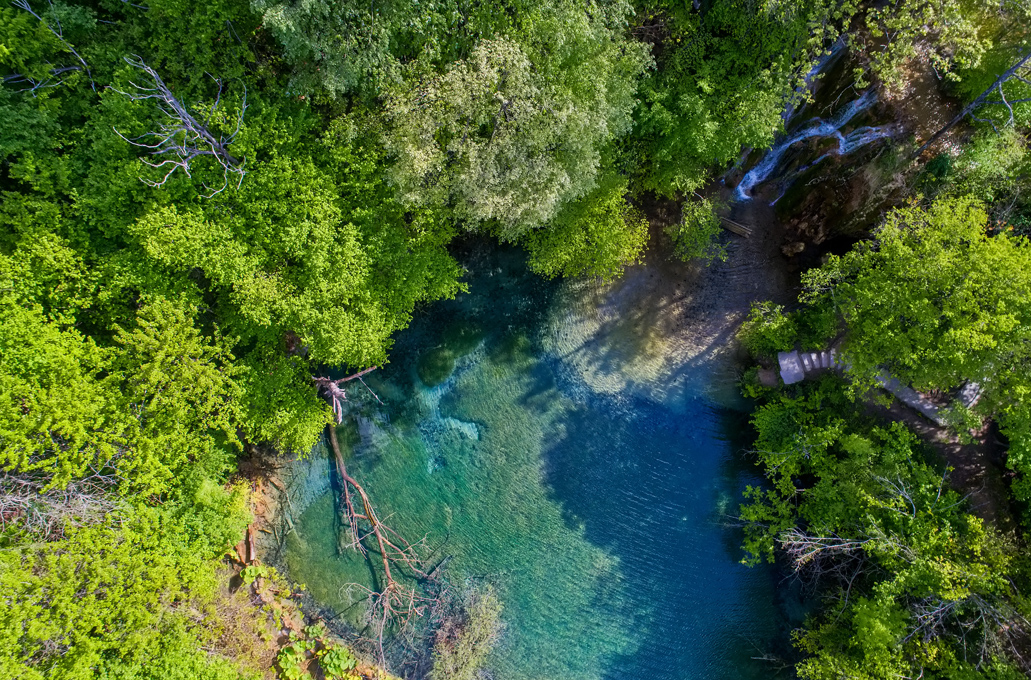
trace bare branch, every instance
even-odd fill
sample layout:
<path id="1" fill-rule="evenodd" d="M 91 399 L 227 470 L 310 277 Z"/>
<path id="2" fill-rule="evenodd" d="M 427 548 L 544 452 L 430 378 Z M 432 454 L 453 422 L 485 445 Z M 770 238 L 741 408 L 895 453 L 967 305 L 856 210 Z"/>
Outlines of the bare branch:
<path id="1" fill-rule="evenodd" d="M 1015 77 L 1023 82 L 1028 82 L 1017 73 L 1031 60 L 1031 51 L 1029 51 L 1006 71 L 1001 74 L 994 82 L 973 101 L 965 107 L 950 121 L 935 133 L 918 149 L 913 153 L 912 158 L 917 158 L 928 148 L 968 115 L 979 122 L 989 122 L 998 133 L 998 131 L 994 124 L 990 121 L 972 116 L 973 112 L 984 104 L 997 102 L 988 102 L 987 97 L 994 91 L 998 90 L 1001 96 L 1002 101 L 1010 110 L 1010 117 L 1011 123 L 1013 118 L 1012 108 L 1002 93 L 1003 85 L 1011 78 Z"/>
<path id="2" fill-rule="evenodd" d="M 84 525 L 101 521 L 119 507 L 113 491 L 119 481 L 112 475 L 95 474 L 84 479 L 75 481 L 60 489 L 47 489 L 46 482 L 27 476 L 3 472 L 0 476 L 0 531 L 12 526 L 19 526 L 29 533 L 43 540 L 49 541 L 61 538 L 68 527 Z"/>
<path id="3" fill-rule="evenodd" d="M 139 57 L 124 57 L 128 64 L 143 71 L 153 82 L 153 88 L 131 83 L 135 92 L 124 92 L 112 87 L 113 90 L 135 101 L 153 100 L 169 122 L 162 123 L 157 130 L 130 139 L 116 129 L 115 133 L 129 144 L 146 150 L 155 158 L 154 162 L 143 160 L 149 167 L 167 170 L 159 181 L 140 178 L 147 186 L 158 187 L 164 185 L 176 170 L 182 170 L 188 177 L 192 177 L 191 164 L 197 158 L 210 157 L 220 165 L 223 171 L 223 186 L 214 190 L 204 185 L 211 192 L 204 197 L 210 198 L 228 188 L 230 175 L 236 175 L 238 189 L 246 172 L 244 168 L 245 161 L 234 157 L 228 149 L 240 131 L 247 106 L 246 89 L 234 131 L 229 135 L 215 136 L 207 126 L 220 104 L 223 85 L 221 79 L 214 79 L 218 87 L 216 98 L 203 124 L 195 118 L 184 103 L 175 97 L 157 73 Z"/>
<path id="4" fill-rule="evenodd" d="M 96 93 L 96 87 L 91 72 L 87 63 L 84 59 L 71 45 L 63 36 L 63 30 L 55 13 L 56 28 L 32 10 L 28 0 L 13 0 L 12 5 L 26 11 L 46 26 L 49 31 L 62 42 L 65 47 L 80 63 L 85 70 L 90 80 L 91 87 Z M 32 92 L 39 88 L 38 84 L 37 86 L 32 88 Z"/>

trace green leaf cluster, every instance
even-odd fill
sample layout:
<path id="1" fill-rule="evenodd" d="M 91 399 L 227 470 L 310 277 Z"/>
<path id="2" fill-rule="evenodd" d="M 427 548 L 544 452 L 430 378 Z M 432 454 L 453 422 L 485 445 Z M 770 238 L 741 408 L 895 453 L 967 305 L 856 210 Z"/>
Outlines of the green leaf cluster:
<path id="1" fill-rule="evenodd" d="M 752 563 L 782 551 L 799 577 L 813 579 L 827 598 L 827 606 L 796 633 L 796 645 L 808 655 L 798 666 L 800 677 L 818 679 L 843 677 L 874 678 L 923 674 L 927 677 L 983 677 L 975 670 L 988 662 L 1009 678 L 1016 671 L 1008 655 L 1005 626 L 1022 626 L 1024 606 L 1016 588 L 1027 566 L 1009 542 L 968 511 L 962 498 L 948 486 L 948 470 L 939 470 L 911 432 L 898 422 L 887 428 L 870 419 L 857 418 L 843 383 L 829 376 L 818 383 L 803 383 L 792 393 L 775 394 L 757 410 L 752 420 L 758 435 L 754 452 L 769 481 L 768 487 L 749 487 L 742 517 L 747 523 L 745 548 Z"/>
<path id="2" fill-rule="evenodd" d="M 989 229 L 988 217 L 981 202 L 968 198 L 940 199 L 928 208 L 913 206 L 891 211 L 870 242 L 862 243 L 844 257 L 831 257 L 825 266 L 804 275 L 807 300 L 829 299 L 844 319 L 848 330 L 841 351 L 859 390 L 874 386 L 882 369 L 922 390 L 952 390 L 971 380 L 978 383 L 985 393 L 978 407 L 980 413 L 997 417 L 1011 441 L 1009 464 L 1019 471 L 1029 470 L 1031 415 L 1028 406 L 1031 370 L 1031 246 L 1026 238 Z"/>

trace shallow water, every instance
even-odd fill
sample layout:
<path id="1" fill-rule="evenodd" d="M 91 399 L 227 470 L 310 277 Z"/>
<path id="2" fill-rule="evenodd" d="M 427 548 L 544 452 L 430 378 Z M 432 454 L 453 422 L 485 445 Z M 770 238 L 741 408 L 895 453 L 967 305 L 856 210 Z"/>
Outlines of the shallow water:
<path id="1" fill-rule="evenodd" d="M 470 293 L 427 307 L 398 339 L 390 364 L 367 381 L 387 406 L 364 405 L 361 415 L 340 429 L 350 451 L 349 472 L 363 481 L 382 514 L 403 536 L 426 539 L 432 562 L 446 558 L 450 576 L 495 582 L 505 607 L 506 632 L 490 666 L 497 680 L 686 679 L 775 678 L 774 668 L 755 658 L 783 643 L 785 623 L 777 603 L 776 578 L 770 569 L 741 566 L 740 533 L 729 525 L 745 485 L 759 480 L 739 453 L 748 443 L 746 406 L 735 399 L 733 361 L 718 339 L 692 340 L 700 334 L 665 327 L 649 315 L 674 307 L 645 284 L 653 274 L 639 272 L 614 288 L 582 283 L 549 283 L 529 274 L 518 252 L 475 247 L 465 256 Z M 330 491 L 316 498 L 296 521 L 297 531 L 287 542 L 286 561 L 292 578 L 306 584 L 315 598 L 347 619 L 356 615 L 345 584 L 371 581 L 367 566 L 354 555 L 337 555 L 335 502 Z"/>

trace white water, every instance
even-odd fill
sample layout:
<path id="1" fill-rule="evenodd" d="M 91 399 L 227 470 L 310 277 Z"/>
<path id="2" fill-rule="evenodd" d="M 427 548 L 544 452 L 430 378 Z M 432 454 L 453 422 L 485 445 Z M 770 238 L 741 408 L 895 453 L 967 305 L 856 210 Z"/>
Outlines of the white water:
<path id="1" fill-rule="evenodd" d="M 891 136 L 890 126 L 861 127 L 844 136 L 839 130 L 847 124 L 858 114 L 870 108 L 877 100 L 876 92 L 869 90 L 859 98 L 851 102 L 836 115 L 827 121 L 817 118 L 778 143 L 745 175 L 735 190 L 735 198 L 740 201 L 750 200 L 752 189 L 766 180 L 776 171 L 786 151 L 795 143 L 815 137 L 835 137 L 838 141 L 837 155 L 845 155 L 876 140 Z M 825 158 L 830 154 L 825 154 L 806 167 L 811 167 Z"/>

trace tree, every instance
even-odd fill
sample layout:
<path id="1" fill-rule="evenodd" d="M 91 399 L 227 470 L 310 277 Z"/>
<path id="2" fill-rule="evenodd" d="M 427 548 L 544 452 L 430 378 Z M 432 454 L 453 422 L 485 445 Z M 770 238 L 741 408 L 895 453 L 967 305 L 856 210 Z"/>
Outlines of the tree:
<path id="1" fill-rule="evenodd" d="M 708 264 L 717 259 L 725 261 L 727 257 L 726 249 L 719 241 L 719 237 L 722 233 L 721 219 L 716 213 L 717 207 L 708 199 L 703 198 L 698 201 L 686 200 L 682 207 L 682 215 L 679 222 L 668 225 L 665 230 L 672 241 L 677 256 L 686 261 L 695 258 L 704 259 Z"/>
<path id="2" fill-rule="evenodd" d="M 447 205 L 471 228 L 494 227 L 501 238 L 509 241 L 554 219 L 565 203 L 583 197 L 596 186 L 603 147 L 628 130 L 634 79 L 644 65 L 643 57 L 571 12 L 538 19 L 538 39 L 544 44 L 532 50 L 504 37 L 479 43 L 467 60 L 453 64 L 444 74 L 423 77 L 415 88 L 396 91 L 387 104 L 392 130 L 386 144 L 397 159 L 393 177 L 403 200 L 416 205 Z M 544 28 L 561 31 L 550 40 L 542 37 Z"/>
<path id="3" fill-rule="evenodd" d="M 403 79 L 403 63 L 417 58 L 437 66 L 465 58 L 479 39 L 509 32 L 518 17 L 534 5 L 525 2 L 497 3 L 468 3 L 457 0 L 433 0 L 417 3 L 389 0 L 371 4 L 354 0 L 304 2 L 277 0 L 252 0 L 251 4 L 283 45 L 287 57 L 294 65 L 294 87 L 310 93 L 323 89 L 335 98 L 355 94 L 366 97 L 378 95 Z"/>
<path id="4" fill-rule="evenodd" d="M 126 62 L 146 74 L 152 82 L 152 87 L 133 84 L 134 92 L 119 92 L 133 101 L 154 101 L 165 118 L 156 131 L 147 132 L 133 139 L 121 137 L 134 146 L 144 149 L 154 158 L 154 162 L 143 160 L 144 164 L 164 172 L 164 176 L 158 180 L 141 179 L 152 186 L 161 187 L 177 169 L 190 176 L 192 162 L 197 158 L 212 158 L 222 169 L 223 181 L 221 187 L 213 189 L 207 187 L 211 192 L 207 199 L 229 187 L 230 175 L 236 175 L 238 188 L 245 173 L 243 160 L 235 158 L 228 149 L 239 132 L 246 109 L 246 93 L 244 93 L 234 131 L 228 135 L 213 133 L 209 127 L 215 114 L 219 114 L 223 85 L 217 78 L 218 90 L 215 101 L 202 122 L 198 120 L 184 103 L 175 97 L 158 74 L 140 58 L 127 58 Z"/>
<path id="5" fill-rule="evenodd" d="M 5 549 L 0 557 L 0 584 L 7 595 L 0 604 L 0 674 L 7 678 L 78 680 L 108 676 L 143 680 L 174 677 L 233 680 L 243 675 L 234 666 L 205 652 L 201 645 L 210 644 L 212 631 L 205 631 L 196 616 L 215 596 L 215 559 L 224 549 L 224 533 L 240 532 L 246 520 L 241 497 L 237 503 L 219 499 L 222 509 L 199 521 L 188 507 L 137 508 L 127 505 L 116 514 L 117 521 L 72 529 L 63 540 L 44 543 L 29 541 Z"/>
<path id="6" fill-rule="evenodd" d="M 658 73 L 642 82 L 633 135 L 638 178 L 642 188 L 664 195 L 688 194 L 701 188 L 711 178 L 713 169 L 737 160 L 743 148 L 761 148 L 770 145 L 782 126 L 785 107 L 794 99 L 804 96 L 805 76 L 851 15 L 853 4 L 810 0 L 777 5 L 725 0 L 706 3 L 705 11 L 697 11 L 691 3 L 655 0 L 645 3 L 646 15 L 654 18 L 638 29 L 643 39 L 656 43 Z"/>
<path id="7" fill-rule="evenodd" d="M 608 279 L 619 277 L 626 266 L 638 262 L 648 238 L 648 222 L 626 201 L 627 180 L 609 173 L 601 179 L 599 186 L 584 198 L 568 203 L 550 223 L 525 235 L 522 241 L 530 255 L 529 266 L 534 272 L 548 277 L 565 276 L 590 276 Z"/>
<path id="8" fill-rule="evenodd" d="M 1030 669 L 1020 647 L 1031 629 L 1018 581 L 1026 565 L 1010 544 L 968 510 L 957 493 L 948 488 L 948 472 L 933 468 L 915 436 L 899 423 L 886 427 L 857 415 L 841 382 L 829 376 L 819 383 L 805 383 L 792 394 L 772 394 L 752 417 L 758 436 L 753 452 L 770 480 L 767 488 L 748 487 L 749 504 L 742 507 L 747 551 L 752 562 L 782 554 L 787 565 L 810 591 L 824 596 L 825 605 L 795 636 L 796 645 L 809 655 L 797 667 L 800 676 L 808 679 L 908 677 L 979 677 L 989 666 L 1014 679 Z"/>
<path id="9" fill-rule="evenodd" d="M 1027 398 L 1031 388 L 1031 297 L 1031 246 L 1024 237 L 1012 237 L 1008 231 L 991 235 L 984 206 L 973 199 L 941 199 L 928 208 L 912 206 L 891 211 L 871 241 L 862 243 L 844 257 L 832 257 L 825 266 L 804 275 L 805 300 L 829 299 L 844 319 L 848 331 L 840 352 L 861 389 L 875 384 L 878 373 L 886 368 L 892 375 L 922 390 L 950 390 L 972 380 L 984 388 L 981 411 L 997 416 L 1011 439 L 1010 464 L 1019 470 L 1031 469 L 1031 410 Z"/>
<path id="10" fill-rule="evenodd" d="M 871 70 L 891 88 L 901 88 L 905 83 L 905 65 L 918 57 L 926 58 L 937 73 L 953 81 L 961 79 L 965 70 L 977 69 L 988 54 L 1001 45 L 1007 48 L 1020 44 L 1026 35 L 1031 9 L 1026 2 L 995 2 L 980 0 L 910 0 L 902 2 L 869 7 L 864 18 L 865 26 L 874 40 L 862 47 L 869 53 Z"/>
<path id="11" fill-rule="evenodd" d="M 966 117 L 970 116 L 975 120 L 989 123 L 997 134 L 999 130 L 990 118 L 981 118 L 974 116 L 974 112 L 985 106 L 991 105 L 1004 106 L 1008 116 L 1003 124 L 1012 128 L 1015 122 L 1014 105 L 1031 102 L 1031 97 L 1010 96 L 1007 100 L 1006 88 L 1011 82 L 1031 86 L 1030 82 L 1021 73 L 1023 69 L 1026 75 L 1031 75 L 1031 68 L 1026 66 L 1031 59 L 1031 50 L 1029 50 L 1005 71 L 999 75 L 991 85 L 968 104 L 950 121 L 933 134 L 912 156 L 917 157 Z M 996 100 L 987 99 L 993 95 L 998 96 Z"/>

